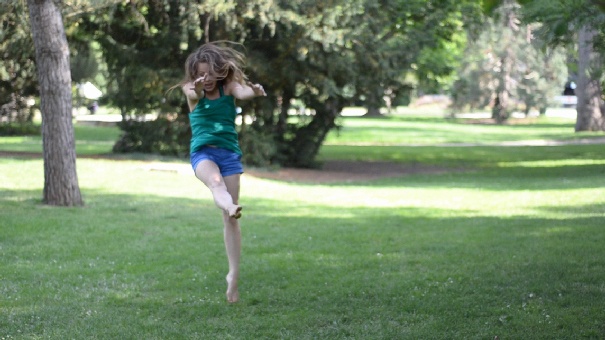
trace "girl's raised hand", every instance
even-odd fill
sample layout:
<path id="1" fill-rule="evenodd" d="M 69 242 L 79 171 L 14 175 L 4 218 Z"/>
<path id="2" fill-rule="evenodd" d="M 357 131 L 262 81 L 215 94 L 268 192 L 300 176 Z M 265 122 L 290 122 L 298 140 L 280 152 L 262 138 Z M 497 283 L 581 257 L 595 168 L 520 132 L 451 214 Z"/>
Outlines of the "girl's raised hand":
<path id="1" fill-rule="evenodd" d="M 201 96 L 201 91 L 202 93 L 203 86 L 205 79 L 205 75 L 195 79 L 191 84 L 194 86 L 190 88 L 198 97 Z"/>
<path id="2" fill-rule="evenodd" d="M 205 81 L 206 76 L 205 75 L 198 78 L 193 81 L 194 86 L 198 86 L 196 85 L 201 84 Z"/>
<path id="3" fill-rule="evenodd" d="M 254 84 L 250 82 L 248 82 L 248 85 L 253 91 L 256 96 L 266 96 L 266 93 L 262 85 L 258 84 Z"/>

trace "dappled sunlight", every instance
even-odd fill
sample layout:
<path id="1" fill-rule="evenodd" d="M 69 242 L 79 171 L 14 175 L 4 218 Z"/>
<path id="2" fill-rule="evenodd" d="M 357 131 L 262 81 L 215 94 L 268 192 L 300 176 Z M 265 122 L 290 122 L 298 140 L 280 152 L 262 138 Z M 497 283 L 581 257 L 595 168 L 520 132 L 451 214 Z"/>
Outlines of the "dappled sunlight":
<path id="1" fill-rule="evenodd" d="M 406 209 L 439 209 L 445 211 L 450 211 L 449 216 L 515 216 L 540 214 L 539 208 L 548 202 L 556 205 L 580 203 L 599 199 L 588 192 L 558 198 L 543 190 L 504 190 L 492 191 L 480 187 L 474 188 L 378 187 L 356 186 L 313 186 L 312 195 L 309 194 L 308 188 L 297 185 L 253 178 L 246 178 L 244 200 L 265 199 L 279 201 L 293 207 L 283 211 L 276 211 L 267 213 L 287 216 L 306 215 L 321 216 L 325 214 L 331 216 L 350 217 L 359 209 L 385 209 L 391 214 L 403 214 Z"/>
<path id="2" fill-rule="evenodd" d="M 31 160 L 9 159 L 4 159 L 0 158 L 0 188 L 7 189 L 30 190 L 40 188 L 40 191 L 43 187 L 44 181 L 43 164 L 42 160 Z"/>
<path id="3" fill-rule="evenodd" d="M 311 192 L 307 187 L 294 184 L 249 177 L 245 177 L 243 188 L 243 202 L 247 201 L 254 205 L 253 201 L 264 200 L 282 201 L 291 208 L 265 212 L 266 214 L 284 216 L 304 216 L 352 218 L 362 210 L 378 209 L 392 215 L 405 214 L 412 209 L 436 209 L 451 216 L 464 216 L 468 217 L 489 216 L 509 217 L 541 215 L 545 206 L 553 206 L 552 217 L 564 219 L 579 212 L 553 208 L 565 206 L 571 207 L 600 202 L 601 189 L 593 188 L 569 190 L 565 196 L 553 196 L 551 190 L 534 190 L 512 187 L 508 190 L 501 189 L 493 190 L 479 186 L 467 188 L 457 188 L 455 182 L 451 188 L 416 185 L 412 187 L 400 186 L 390 187 L 319 185 L 314 185 Z"/>
<path id="4" fill-rule="evenodd" d="M 561 234 L 570 233 L 575 231 L 573 228 L 569 227 L 552 227 L 548 228 L 541 229 L 535 229 L 532 231 L 528 233 L 528 235 L 540 237 L 552 236 L 555 234 Z"/>
<path id="5" fill-rule="evenodd" d="M 557 160 L 531 161 L 503 162 L 499 162 L 498 165 L 500 167 L 514 167 L 537 168 L 548 168 L 570 166 L 598 165 L 605 165 L 605 160 L 601 159 L 561 159 Z"/>
<path id="6" fill-rule="evenodd" d="M 531 119 L 520 119 L 514 126 L 482 123 L 480 119 L 448 119 L 444 116 L 429 116 L 420 114 L 413 116 L 387 116 L 379 118 L 347 118 L 342 120 L 340 129 L 331 131 L 326 140 L 326 145 L 432 145 L 458 143 L 467 144 L 489 144 L 530 140 L 534 141 L 575 140 L 578 136 L 572 130 L 574 119 L 566 119 L 546 117 Z M 585 134 L 584 137 L 598 137 L 602 135 L 596 134 Z"/>
<path id="7" fill-rule="evenodd" d="M 502 218 L 511 218 L 517 216 L 538 216 L 548 209 L 551 217 L 563 219 L 573 216 L 600 216 L 605 211 L 596 209 L 582 209 L 582 207 L 601 204 L 602 191 L 599 187 L 587 188 L 570 188 L 562 195 L 553 195 L 551 190 L 524 188 L 511 182 L 510 188 L 506 189 L 503 183 L 496 189 L 474 183 L 474 178 L 465 176 L 453 181 L 443 179 L 436 181 L 428 179 L 426 183 L 416 180 L 412 183 L 401 182 L 397 185 L 348 184 L 344 185 L 306 185 L 263 179 L 243 174 L 240 202 L 245 208 L 244 220 L 251 215 L 303 218 L 311 216 L 319 218 L 355 219 L 360 214 L 371 212 L 395 216 L 413 216 L 415 211 L 433 210 L 444 216 L 463 217 L 498 216 Z M 81 159 L 78 163 L 80 187 L 87 204 L 104 204 L 98 200 L 104 196 L 124 195 L 132 196 L 133 202 L 147 202 L 165 206 L 168 210 L 172 205 L 195 209 L 204 206 L 215 210 L 209 191 L 191 174 L 174 171 L 150 171 L 148 162 Z M 5 201 L 20 202 L 41 199 L 43 184 L 43 168 L 41 160 L 17 160 L 3 159 L 0 165 L 3 190 L 0 198 Z M 554 163 L 562 165 L 604 164 L 601 160 L 564 160 Z M 524 166 L 548 165 L 554 162 L 526 162 Z M 266 207 L 261 202 L 273 202 Z M 18 182 L 8 179 L 20 177 Z M 570 180 L 562 178 L 562 184 Z"/>

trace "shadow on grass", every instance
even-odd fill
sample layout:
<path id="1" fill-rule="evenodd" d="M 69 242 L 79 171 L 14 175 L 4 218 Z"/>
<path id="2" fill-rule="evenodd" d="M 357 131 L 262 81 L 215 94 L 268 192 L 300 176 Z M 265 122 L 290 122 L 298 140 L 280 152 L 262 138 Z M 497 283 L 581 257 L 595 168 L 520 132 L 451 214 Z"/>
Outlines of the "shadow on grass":
<path id="1" fill-rule="evenodd" d="M 441 166 L 441 167 L 492 168 L 501 163 L 576 160 L 597 161 L 605 160 L 605 155 L 602 151 L 602 145 L 534 146 L 507 147 L 501 146 L 483 146 L 467 147 L 453 146 L 449 147 L 439 146 L 345 146 L 325 145 L 321 148 L 319 160 L 382 161 L 390 161 L 394 162 Z"/>
<path id="2" fill-rule="evenodd" d="M 293 181 L 275 181 L 282 182 L 292 182 L 301 187 L 324 186 L 338 190 L 343 187 L 395 188 L 433 188 L 454 189 L 459 188 L 497 191 L 524 190 L 550 190 L 585 189 L 605 187 L 605 164 L 584 164 L 582 165 L 565 165 L 541 167 L 537 166 L 508 166 L 500 168 L 483 169 L 461 168 L 428 168 L 427 173 L 423 173 L 422 166 L 412 165 L 410 173 L 405 175 L 397 176 L 391 173 L 389 177 L 381 179 L 351 181 L 346 179 L 346 174 L 340 174 L 344 179 L 340 181 L 335 181 L 320 183 L 309 183 Z M 405 169 L 405 164 L 400 167 Z"/>

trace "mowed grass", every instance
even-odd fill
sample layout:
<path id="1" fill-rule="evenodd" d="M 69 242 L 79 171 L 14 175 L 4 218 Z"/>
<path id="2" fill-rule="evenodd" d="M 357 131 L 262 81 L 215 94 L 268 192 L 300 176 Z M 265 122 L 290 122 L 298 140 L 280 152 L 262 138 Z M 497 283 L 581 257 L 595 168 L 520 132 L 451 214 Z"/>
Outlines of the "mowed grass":
<path id="1" fill-rule="evenodd" d="M 116 126 L 91 126 L 76 124 L 74 126 L 74 132 L 76 143 L 76 151 L 78 155 L 94 155 L 111 153 L 113 146 L 121 134 L 120 129 Z M 15 152 L 42 153 L 42 136 L 11 136 L 9 137 L 0 137 L 0 151 Z"/>
<path id="2" fill-rule="evenodd" d="M 229 305 L 224 299 L 226 264 L 220 217 L 207 190 L 196 180 L 183 160 L 163 160 L 170 166 L 182 168 L 183 172 L 151 171 L 149 161 L 78 159 L 79 183 L 87 205 L 82 208 L 56 208 L 40 205 L 43 183 L 43 165 L 40 159 L 0 158 L 0 338 L 17 339 L 467 339 L 555 339 L 605 338 L 605 154 L 601 145 L 518 147 L 485 146 L 467 147 L 384 145 L 339 145 L 336 138 L 321 149 L 320 159 L 383 160 L 445 168 L 441 174 L 418 174 L 372 181 L 314 184 L 274 181 L 244 175 L 242 179 L 243 253 L 239 304 Z M 430 142 L 430 125 L 452 124 L 427 118 L 423 138 Z M 477 126 L 460 124 L 460 132 L 473 139 Z M 375 132 L 347 128 L 348 118 L 340 134 L 354 133 L 369 136 Z M 513 140 L 534 139 L 507 131 Z M 442 132 L 434 132 L 435 145 L 442 141 Z M 392 124 L 405 124 L 405 118 L 396 117 Z M 562 127 L 556 124 L 541 128 L 545 131 Z"/>
<path id="3" fill-rule="evenodd" d="M 487 145 L 524 140 L 531 141 L 570 141 L 603 137 L 603 132 L 594 132 L 574 133 L 574 120 L 552 117 L 520 119 L 514 120 L 514 125 L 499 125 L 472 123 L 477 119 L 445 119 L 441 117 L 401 116 L 394 116 L 389 119 L 381 118 L 345 118 L 342 123 L 343 129 L 331 132 L 326 141 L 326 145 L 399 145 L 403 144 L 417 146 L 443 144 L 474 144 Z"/>

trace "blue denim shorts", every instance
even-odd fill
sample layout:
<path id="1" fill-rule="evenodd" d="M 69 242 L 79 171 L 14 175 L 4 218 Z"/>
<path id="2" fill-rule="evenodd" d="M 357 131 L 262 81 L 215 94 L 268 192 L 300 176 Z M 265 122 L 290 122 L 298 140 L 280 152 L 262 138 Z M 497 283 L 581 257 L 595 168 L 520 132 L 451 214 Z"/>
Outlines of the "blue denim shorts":
<path id="1" fill-rule="evenodd" d="M 241 155 L 226 149 L 215 147 L 204 146 L 198 151 L 191 153 L 190 157 L 193 170 L 195 171 L 199 163 L 203 160 L 211 160 L 217 165 L 223 177 L 236 174 L 240 174 L 244 173 L 241 161 Z"/>

